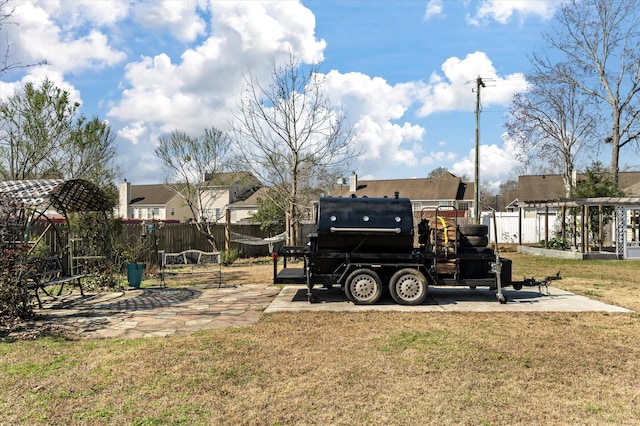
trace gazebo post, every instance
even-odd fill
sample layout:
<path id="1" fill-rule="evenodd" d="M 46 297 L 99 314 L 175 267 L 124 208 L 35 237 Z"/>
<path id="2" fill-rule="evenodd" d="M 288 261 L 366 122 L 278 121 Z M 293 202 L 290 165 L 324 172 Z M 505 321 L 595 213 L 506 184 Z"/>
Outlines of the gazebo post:
<path id="1" fill-rule="evenodd" d="M 582 217 L 581 232 L 581 253 L 586 253 L 586 245 L 588 238 L 586 235 L 587 226 L 586 225 L 586 217 L 588 217 L 588 207 L 586 204 L 582 206 L 581 213 Z"/>
<path id="2" fill-rule="evenodd" d="M 572 246 L 576 248 L 577 250 L 577 216 L 576 211 L 577 210 L 573 209 L 572 216 L 573 223 L 572 232 Z"/>
<path id="3" fill-rule="evenodd" d="M 603 210 L 603 206 L 601 203 L 599 206 L 599 251 L 602 252 L 603 250 L 603 229 L 604 225 Z"/>
<path id="4" fill-rule="evenodd" d="M 519 213 L 518 220 L 518 244 L 521 245 L 522 245 L 522 224 L 523 208 L 521 207 L 518 208 Z"/>
<path id="5" fill-rule="evenodd" d="M 566 238 L 566 207 L 564 204 L 561 208 L 561 238 L 563 241 L 563 245 Z"/>
<path id="6" fill-rule="evenodd" d="M 549 248 L 549 207 L 545 205 L 545 248 Z"/>

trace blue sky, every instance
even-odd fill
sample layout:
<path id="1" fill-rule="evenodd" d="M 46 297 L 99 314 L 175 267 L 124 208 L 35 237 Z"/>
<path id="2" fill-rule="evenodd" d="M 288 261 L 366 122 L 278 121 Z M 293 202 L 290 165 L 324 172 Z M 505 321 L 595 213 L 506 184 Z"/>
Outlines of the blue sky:
<path id="1" fill-rule="evenodd" d="M 444 166 L 458 176 L 474 177 L 475 117 L 474 78 L 483 76 L 487 87 L 481 90 L 481 183 L 494 188 L 520 171 L 514 147 L 504 135 L 504 120 L 511 96 L 526 88 L 525 74 L 531 69 L 526 56 L 543 47 L 541 34 L 549 30 L 559 2 L 542 0 L 520 1 L 446 1 L 320 0 L 272 2 L 246 1 L 166 1 L 37 0 L 12 2 L 15 25 L 5 25 L 2 31 L 12 43 L 10 52 L 13 62 L 31 63 L 44 58 L 51 63 L 1 76 L 0 97 L 7 97 L 26 81 L 38 82 L 47 77 L 70 91 L 82 104 L 82 113 L 107 120 L 117 134 L 118 162 L 123 177 L 135 184 L 164 182 L 161 165 L 153 154 L 158 138 L 176 129 L 197 135 L 207 126 L 226 127 L 241 90 L 243 74 L 250 70 L 266 79 L 272 60 L 284 60 L 290 51 L 307 63 L 316 63 L 326 76 L 326 90 L 332 101 L 345 107 L 363 154 L 352 168 L 364 179 L 422 178 L 435 168 Z M 638 165 L 637 155 L 626 158 Z"/>

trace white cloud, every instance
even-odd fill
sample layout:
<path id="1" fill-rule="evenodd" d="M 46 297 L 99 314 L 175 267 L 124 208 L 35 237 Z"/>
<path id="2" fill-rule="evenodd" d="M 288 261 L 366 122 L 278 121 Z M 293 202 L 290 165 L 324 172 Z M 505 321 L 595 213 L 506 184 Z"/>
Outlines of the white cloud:
<path id="1" fill-rule="evenodd" d="M 442 0 L 430 0 L 427 5 L 425 12 L 424 19 L 427 20 L 434 16 L 436 16 L 442 14 L 443 10 Z"/>
<path id="2" fill-rule="evenodd" d="M 436 152 L 432 152 L 428 155 L 421 158 L 420 163 L 422 165 L 427 165 L 442 164 L 445 162 L 450 162 L 455 160 L 456 156 L 455 152 L 449 152 L 440 151 Z"/>
<path id="3" fill-rule="evenodd" d="M 124 127 L 117 132 L 119 136 L 127 140 L 133 144 L 137 145 L 141 137 L 147 132 L 147 128 L 145 127 L 144 123 L 139 120 Z"/>
<path id="4" fill-rule="evenodd" d="M 112 26 L 126 17 L 129 12 L 129 1 L 117 0 L 106 1 L 86 0 L 62 1 L 40 0 L 35 0 L 30 3 L 46 12 L 54 20 L 61 22 L 64 28 L 68 30 L 78 30 L 87 26 Z"/>
<path id="5" fill-rule="evenodd" d="M 211 11 L 211 34 L 199 45 L 186 49 L 175 64 L 167 54 L 159 54 L 154 57 L 143 57 L 139 62 L 127 64 L 125 78 L 130 87 L 123 90 L 121 101 L 110 110 L 109 115 L 124 120 L 138 120 L 162 123 L 162 132 L 177 129 L 194 132 L 213 125 L 223 127 L 230 118 L 230 111 L 240 94 L 244 75 L 251 69 L 259 78 L 268 76 L 272 64 L 267 58 L 287 58 L 290 52 L 304 62 L 321 61 L 325 42 L 314 38 L 315 17 L 299 3 L 243 2 L 211 2 Z"/>
<path id="6" fill-rule="evenodd" d="M 136 175 L 157 181 L 158 167 L 153 151 L 159 137 L 176 129 L 198 134 L 208 126 L 225 127 L 240 94 L 244 76 L 250 69 L 262 82 L 269 78 L 272 62 L 286 60 L 291 52 L 304 63 L 322 63 L 326 42 L 315 35 L 315 15 L 298 1 L 279 2 L 194 0 L 186 1 L 108 1 L 80 0 L 68 1 L 38 0 L 16 2 L 16 19 L 22 26 L 4 25 L 3 30 L 15 44 L 11 53 L 19 63 L 32 63 L 47 57 L 52 65 L 28 69 L 23 81 L 40 82 L 45 76 L 71 92 L 74 99 L 80 99 L 80 93 L 67 82 L 71 73 L 86 81 L 92 78 L 109 78 L 112 86 L 96 84 L 92 86 L 109 93 L 90 94 L 111 107 L 107 114 L 119 136 L 126 170 L 135 170 Z M 484 52 L 473 52 L 462 58 L 450 57 L 429 80 L 390 85 L 385 79 L 360 73 L 342 73 L 337 70 L 327 72 L 325 89 L 334 103 L 345 110 L 359 134 L 357 141 L 363 149 L 361 174 L 377 178 L 401 171 L 406 174 L 426 176 L 425 165 L 444 166 L 460 157 L 446 149 L 442 140 L 428 148 L 423 139 L 427 130 L 410 115 L 426 116 L 437 112 L 473 110 L 475 104 L 474 81 L 480 74 L 488 86 L 482 90 L 482 105 L 505 105 L 514 93 L 525 87 L 522 74 L 500 75 Z M 510 19 L 503 2 L 483 2 L 477 17 L 484 19 Z M 440 0 L 430 0 L 425 10 L 425 19 L 442 14 L 445 3 Z M 494 155 L 505 155 L 506 149 L 490 145 L 487 149 Z M 18 83 L 0 83 L 2 97 Z M 525 14 L 527 7 L 510 6 L 512 13 Z M 467 170 L 466 160 L 456 164 L 456 170 Z M 133 144 L 140 155 L 128 155 Z M 107 76 L 102 71 L 106 68 L 115 72 Z M 125 65 L 126 53 L 133 58 Z"/>
<path id="7" fill-rule="evenodd" d="M 406 122 L 399 124 L 395 122 L 403 117 L 411 104 L 411 84 L 389 85 L 383 78 L 375 78 L 359 73 L 350 73 L 342 74 L 336 71 L 331 71 L 326 75 L 325 88 L 329 97 L 335 103 L 340 103 L 352 121 L 357 134 L 356 140 L 363 152 L 361 159 L 367 161 L 371 168 L 378 169 L 393 165 L 417 166 L 419 162 L 417 157 L 422 148 L 419 144 L 410 142 L 421 141 L 424 134 L 424 127 Z"/>
<path id="8" fill-rule="evenodd" d="M 49 63 L 45 69 L 63 74 L 70 73 L 79 73 L 84 70 L 111 66 L 125 60 L 125 54 L 111 47 L 105 34 L 96 29 L 89 30 L 80 35 L 72 30 L 64 30 L 59 22 L 55 21 L 55 15 L 49 15 L 46 10 L 29 3 L 19 3 L 15 9 L 14 18 L 20 25 L 7 25 L 2 27 L 8 30 L 7 38 L 13 43 L 11 52 L 13 61 L 23 63 L 34 63 L 46 59 Z M 47 1 L 42 5 L 50 5 Z"/>
<path id="9" fill-rule="evenodd" d="M 235 55 L 259 54 L 287 56 L 292 51 L 300 60 L 306 63 L 319 63 L 323 58 L 323 51 L 326 46 L 326 41 L 315 39 L 315 17 L 312 12 L 298 2 L 226 2 L 212 1 L 210 5 L 213 19 L 212 25 L 215 31 L 220 32 L 225 39 L 229 40 L 229 46 L 237 49 L 228 53 Z"/>
<path id="10" fill-rule="evenodd" d="M 492 62 L 484 52 L 469 53 L 463 60 L 457 57 L 448 58 L 441 66 L 442 74 L 435 73 L 431 75 L 430 80 L 421 88 L 418 96 L 423 104 L 418 111 L 418 116 L 427 116 L 436 112 L 459 110 L 474 110 L 477 96 L 474 92 L 476 84 L 476 79 L 480 76 L 487 87 L 481 89 L 481 100 L 484 107 L 493 104 L 507 105 L 514 94 L 526 88 L 524 74 L 518 73 L 499 77 Z"/>
<path id="11" fill-rule="evenodd" d="M 143 27 L 152 31 L 161 31 L 166 28 L 175 37 L 179 40 L 185 42 L 193 41 L 199 36 L 204 35 L 206 28 L 206 22 L 199 16 L 198 11 L 199 3 L 192 1 L 153 1 L 151 2 L 139 3 L 134 6 L 133 11 L 135 20 L 141 23 Z"/>
<path id="12" fill-rule="evenodd" d="M 537 16 L 544 20 L 548 20 L 552 18 L 557 8 L 561 5 L 561 0 L 538 0 L 534 1 L 528 0 L 483 0 L 477 8 L 476 15 L 472 17 L 468 16 L 467 21 L 473 25 L 479 25 L 491 19 L 496 21 L 501 24 L 505 24 L 515 15 L 520 16 L 521 20 L 525 19 L 528 16 Z"/>
<path id="13" fill-rule="evenodd" d="M 480 167 L 479 174 L 481 185 L 488 184 L 491 191 L 497 191 L 500 184 L 512 178 L 514 172 L 520 163 L 516 158 L 516 149 L 514 144 L 508 139 L 506 134 L 504 134 L 502 148 L 494 144 L 480 146 Z M 466 176 L 473 179 L 475 172 L 475 148 L 470 150 L 469 155 L 452 166 L 451 172 L 458 176 Z"/>

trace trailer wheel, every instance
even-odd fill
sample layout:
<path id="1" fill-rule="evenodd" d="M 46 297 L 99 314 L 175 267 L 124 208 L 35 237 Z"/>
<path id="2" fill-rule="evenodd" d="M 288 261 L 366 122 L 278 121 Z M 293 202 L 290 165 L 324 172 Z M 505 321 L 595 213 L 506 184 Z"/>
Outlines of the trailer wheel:
<path id="1" fill-rule="evenodd" d="M 391 278 L 389 285 L 390 294 L 396 303 L 403 305 L 419 305 L 426 299 L 428 288 L 427 282 L 425 276 L 418 270 L 409 268 L 405 268 L 396 272 Z"/>
<path id="2" fill-rule="evenodd" d="M 523 286 L 524 285 L 520 282 L 513 282 L 512 285 L 515 291 L 516 290 L 521 290 Z"/>
<path id="3" fill-rule="evenodd" d="M 345 283 L 344 289 L 347 299 L 351 300 L 354 304 L 359 304 L 366 305 L 376 303 L 382 294 L 382 284 L 378 275 L 375 271 L 368 269 L 358 269 L 351 273 L 348 277 Z"/>

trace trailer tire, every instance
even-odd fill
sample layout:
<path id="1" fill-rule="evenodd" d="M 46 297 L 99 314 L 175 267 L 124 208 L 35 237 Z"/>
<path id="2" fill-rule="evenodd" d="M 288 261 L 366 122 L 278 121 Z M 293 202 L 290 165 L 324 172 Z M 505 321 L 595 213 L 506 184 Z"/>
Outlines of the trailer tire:
<path id="1" fill-rule="evenodd" d="M 367 305 L 376 303 L 382 294 L 382 285 L 381 280 L 376 272 L 369 269 L 363 268 L 356 270 L 349 275 L 345 283 L 344 289 L 346 297 L 355 304 Z"/>
<path id="2" fill-rule="evenodd" d="M 488 226 L 483 224 L 460 224 L 458 227 L 459 231 L 462 235 L 471 236 L 478 236 L 480 237 L 488 235 Z"/>
<path id="3" fill-rule="evenodd" d="M 462 235 L 460 241 L 462 247 L 488 247 L 488 236 Z"/>
<path id="4" fill-rule="evenodd" d="M 427 296 L 428 288 L 427 281 L 424 275 L 418 270 L 410 268 L 405 268 L 394 273 L 390 280 L 389 287 L 390 293 L 394 301 L 401 305 L 419 305 L 423 303 Z"/>
<path id="5" fill-rule="evenodd" d="M 462 255 L 466 254 L 489 256 L 495 256 L 493 249 L 492 249 L 488 247 L 460 247 L 458 251 L 458 254 Z"/>

